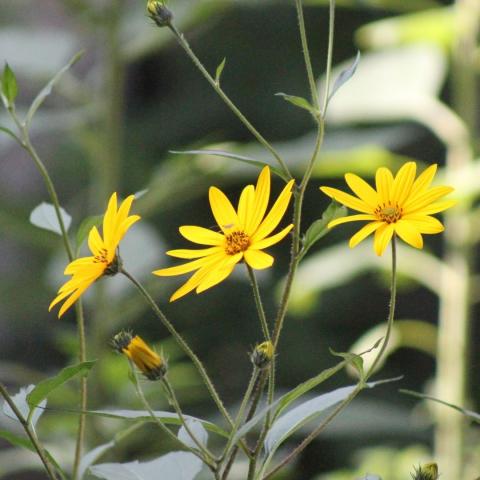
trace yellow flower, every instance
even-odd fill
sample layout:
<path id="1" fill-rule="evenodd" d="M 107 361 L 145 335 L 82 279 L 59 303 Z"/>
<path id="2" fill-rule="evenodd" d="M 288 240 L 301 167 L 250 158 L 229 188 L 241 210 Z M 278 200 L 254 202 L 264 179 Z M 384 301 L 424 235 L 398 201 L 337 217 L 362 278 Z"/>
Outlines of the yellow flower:
<path id="1" fill-rule="evenodd" d="M 251 359 L 254 365 L 260 368 L 265 368 L 271 361 L 274 355 L 274 347 L 271 341 L 265 341 L 260 344 L 256 345 L 251 355 Z"/>
<path id="2" fill-rule="evenodd" d="M 422 466 L 417 469 L 416 467 L 414 472 L 411 476 L 413 480 L 438 480 L 439 476 L 438 471 L 438 467 L 436 463 L 430 463 Z"/>
<path id="3" fill-rule="evenodd" d="M 283 218 L 292 194 L 293 179 L 287 184 L 267 215 L 266 213 L 270 195 L 270 170 L 266 166 L 260 173 L 256 186 L 250 185 L 244 188 L 240 196 L 237 211 L 224 194 L 216 187 L 209 188 L 209 200 L 213 215 L 221 231 L 217 232 L 198 226 L 183 226 L 178 230 L 186 239 L 201 245 L 205 245 L 209 248 L 171 250 L 166 254 L 179 258 L 196 260 L 177 266 L 153 271 L 156 276 L 173 276 L 187 273 L 196 270 L 189 280 L 172 295 L 169 301 L 173 301 L 196 289 L 196 293 L 200 293 L 222 281 L 229 276 L 237 263 L 243 260 L 253 269 L 265 269 L 273 264 L 274 258 L 262 250 L 277 243 L 285 237 L 294 226 L 291 224 L 276 234 L 269 236 Z"/>
<path id="4" fill-rule="evenodd" d="M 83 293 L 91 284 L 104 275 L 114 275 L 119 271 L 120 265 L 116 250 L 120 242 L 130 227 L 141 218 L 137 215 L 128 215 L 135 196 L 131 195 L 123 201 L 117 211 L 117 196 L 114 192 L 110 198 L 103 222 L 103 239 L 95 226 L 89 231 L 88 244 L 93 256 L 79 258 L 68 264 L 63 274 L 73 276 L 59 289 L 56 297 L 49 306 L 49 311 L 57 304 L 67 298 L 60 309 L 58 315 L 59 319 Z"/>
<path id="5" fill-rule="evenodd" d="M 347 173 L 345 179 L 348 185 L 357 197 L 336 189 L 328 187 L 320 187 L 323 192 L 340 203 L 352 209 L 363 213 L 333 220 L 328 225 L 329 229 L 343 223 L 354 221 L 370 221 L 350 239 L 349 245 L 352 249 L 369 235 L 375 231 L 374 244 L 374 249 L 377 255 L 382 255 L 394 234 L 415 248 L 423 248 L 422 234 L 436 234 L 442 232 L 444 228 L 440 221 L 430 215 L 446 210 L 457 202 L 450 200 L 436 201 L 453 191 L 453 187 L 445 186 L 430 187 L 438 165 L 430 165 L 415 181 L 416 169 L 416 162 L 408 162 L 402 166 L 394 178 L 390 170 L 384 167 L 377 169 L 376 176 L 376 190 L 355 174 Z"/>
<path id="6" fill-rule="evenodd" d="M 153 381 L 162 378 L 166 372 L 166 364 L 163 358 L 154 351 L 144 342 L 142 338 L 137 335 L 133 337 L 130 332 L 121 332 L 115 336 L 112 342 L 117 351 L 126 355 L 148 379 Z"/>

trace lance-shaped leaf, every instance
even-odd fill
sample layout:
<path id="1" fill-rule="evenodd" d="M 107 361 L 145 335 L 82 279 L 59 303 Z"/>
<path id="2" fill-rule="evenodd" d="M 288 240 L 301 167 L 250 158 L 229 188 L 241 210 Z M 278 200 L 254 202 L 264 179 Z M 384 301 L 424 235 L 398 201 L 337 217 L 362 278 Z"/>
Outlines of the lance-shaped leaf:
<path id="1" fill-rule="evenodd" d="M 56 211 L 53 205 L 49 203 L 43 202 L 33 209 L 29 219 L 32 224 L 40 228 L 51 231 L 60 235 L 62 235 L 62 233 Z M 69 229 L 72 218 L 61 206 L 60 208 L 60 212 L 66 232 Z"/>
<path id="2" fill-rule="evenodd" d="M 330 93 L 329 92 L 328 101 L 330 101 L 337 91 L 350 79 L 355 73 L 360 60 L 360 52 L 358 51 L 354 61 L 352 64 L 342 71 L 336 79 Z"/>
<path id="3" fill-rule="evenodd" d="M 1 91 L 6 101 L 6 107 L 14 102 L 16 97 L 18 93 L 18 87 L 16 78 L 14 73 L 7 62 L 4 67 L 3 74 L 1 80 Z"/>
<path id="4" fill-rule="evenodd" d="M 316 116 L 319 112 L 311 105 L 309 101 L 302 97 L 296 96 L 291 95 L 280 92 L 275 94 L 276 96 L 280 96 L 284 98 L 284 99 L 295 106 L 303 109 L 309 111 L 312 115 Z"/>

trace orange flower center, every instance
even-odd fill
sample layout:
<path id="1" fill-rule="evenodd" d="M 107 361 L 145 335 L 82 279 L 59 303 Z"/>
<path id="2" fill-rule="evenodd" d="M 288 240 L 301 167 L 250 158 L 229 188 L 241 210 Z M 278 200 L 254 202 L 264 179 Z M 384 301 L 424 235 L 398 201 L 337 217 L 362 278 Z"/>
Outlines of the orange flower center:
<path id="1" fill-rule="evenodd" d="M 391 201 L 387 203 L 383 203 L 380 205 L 378 205 L 374 212 L 378 219 L 388 224 L 397 222 L 402 217 L 403 213 L 403 209 L 397 203 L 393 204 Z"/>
<path id="2" fill-rule="evenodd" d="M 241 252 L 247 250 L 250 245 L 250 239 L 248 235 L 242 231 L 235 231 L 225 236 L 225 252 L 229 255 L 234 255 Z"/>
<path id="3" fill-rule="evenodd" d="M 99 253 L 100 254 L 95 255 L 94 259 L 94 263 L 103 263 L 108 264 L 107 255 L 108 255 L 108 251 L 105 249 L 101 249 Z"/>

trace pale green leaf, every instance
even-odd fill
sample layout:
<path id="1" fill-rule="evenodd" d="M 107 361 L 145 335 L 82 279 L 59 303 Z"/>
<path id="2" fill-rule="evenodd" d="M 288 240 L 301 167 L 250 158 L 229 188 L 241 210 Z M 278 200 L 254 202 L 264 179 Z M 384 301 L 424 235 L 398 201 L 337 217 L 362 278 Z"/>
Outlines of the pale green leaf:
<path id="1" fill-rule="evenodd" d="M 62 235 L 62 233 L 55 208 L 52 204 L 43 202 L 33 209 L 29 219 L 32 224 L 40 228 L 48 230 L 58 234 L 58 235 Z M 70 215 L 60 206 L 60 214 L 67 232 L 72 220 Z"/>
<path id="2" fill-rule="evenodd" d="M 343 358 L 357 370 L 360 379 L 364 379 L 364 363 L 363 358 L 359 355 L 354 353 L 348 352 L 336 352 L 330 348 L 329 350 L 332 355 L 337 356 Z"/>
<path id="3" fill-rule="evenodd" d="M 16 136 L 16 134 L 9 129 L 5 127 L 0 126 L 0 132 L 3 132 L 11 137 L 17 142 L 20 144 L 21 144 L 21 140 Z"/>
<path id="4" fill-rule="evenodd" d="M 38 109 L 43 103 L 45 99 L 49 96 L 53 88 L 60 80 L 64 73 L 72 67 L 83 55 L 84 51 L 80 51 L 72 57 L 72 59 L 61 69 L 54 76 L 38 94 L 32 103 L 26 115 L 25 122 L 24 122 L 27 129 L 28 129 L 33 117 Z"/>
<path id="5" fill-rule="evenodd" d="M 13 104 L 17 96 L 18 92 L 18 87 L 16 78 L 14 73 L 7 62 L 4 67 L 3 74 L 1 80 L 1 84 L 2 92 L 8 103 L 8 105 Z"/>
<path id="6" fill-rule="evenodd" d="M 221 76 L 223 72 L 226 62 L 226 58 L 224 58 L 220 64 L 218 66 L 216 70 L 215 79 L 215 83 L 218 85 L 220 85 Z"/>
<path id="7" fill-rule="evenodd" d="M 274 95 L 283 97 L 286 101 L 287 101 L 297 107 L 301 108 L 310 112 L 314 116 L 318 113 L 315 108 L 311 105 L 309 101 L 302 97 L 290 95 L 281 92 Z"/>
<path id="8" fill-rule="evenodd" d="M 199 442 L 201 445 L 206 446 L 208 439 L 208 434 L 201 421 L 194 419 L 186 419 L 186 421 L 188 428 L 193 435 Z M 177 436 L 180 441 L 184 444 L 194 449 L 198 449 L 197 445 L 188 432 L 184 425 L 182 425 L 178 432 Z"/>
<path id="9" fill-rule="evenodd" d="M 358 51 L 353 63 L 342 71 L 336 79 L 330 93 L 329 92 L 328 102 L 342 86 L 355 74 L 358 65 L 360 60 L 360 51 Z"/>

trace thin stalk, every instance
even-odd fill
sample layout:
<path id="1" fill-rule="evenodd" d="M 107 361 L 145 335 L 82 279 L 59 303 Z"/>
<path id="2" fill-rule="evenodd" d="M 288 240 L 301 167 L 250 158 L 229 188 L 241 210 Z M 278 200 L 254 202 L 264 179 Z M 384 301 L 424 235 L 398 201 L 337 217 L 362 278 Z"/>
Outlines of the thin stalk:
<path id="1" fill-rule="evenodd" d="M 263 333 L 265 340 L 270 341 L 270 334 L 268 324 L 265 313 L 263 305 L 257 280 L 254 271 L 246 262 L 246 266 L 251 284 L 254 298 L 257 310 Z"/>
<path id="2" fill-rule="evenodd" d="M 334 34 L 335 20 L 335 0 L 330 0 L 329 5 L 329 33 L 327 53 L 326 79 L 322 110 L 321 115 L 324 120 L 326 113 L 328 105 L 329 98 L 333 57 Z"/>
<path id="3" fill-rule="evenodd" d="M 75 257 L 60 209 L 60 205 L 57 193 L 49 173 L 30 140 L 29 132 L 24 123 L 20 122 L 17 116 L 14 105 L 10 105 L 8 110 L 18 129 L 21 136 L 21 145 L 33 160 L 42 177 L 54 208 L 55 214 L 60 228 L 62 240 L 70 263 Z M 85 322 L 81 300 L 79 299 L 76 304 L 76 315 L 79 343 L 79 358 L 80 362 L 86 361 L 86 353 Z M 80 462 L 85 432 L 86 415 L 81 413 L 79 419 L 73 467 L 73 479 L 76 479 Z M 86 378 L 82 378 L 80 386 L 80 405 L 82 412 L 87 409 L 87 382 Z"/>
<path id="4" fill-rule="evenodd" d="M 4 385 L 0 382 L 0 395 L 4 398 L 6 402 L 10 407 L 17 418 L 25 431 L 42 462 L 48 476 L 52 480 L 57 480 L 57 477 L 50 463 L 47 458 L 45 450 L 39 441 L 34 431 L 31 427 L 18 408 L 10 396 Z"/>
<path id="5" fill-rule="evenodd" d="M 195 54 L 182 33 L 181 34 L 171 22 L 168 26 L 181 46 L 204 77 L 224 102 L 244 125 L 264 148 L 268 150 L 276 160 L 285 175 L 289 179 L 293 178 L 285 162 L 277 151 L 258 131 L 238 108 L 209 73 Z"/>
<path id="6" fill-rule="evenodd" d="M 186 431 L 199 450 L 203 454 L 205 458 L 204 460 L 207 465 L 215 470 L 217 469 L 214 456 L 197 438 L 189 426 L 184 416 L 177 398 L 174 390 L 167 377 L 165 375 L 162 380 L 163 385 L 169 397 L 169 399 L 181 422 Z"/>
<path id="7" fill-rule="evenodd" d="M 176 330 L 141 283 L 134 277 L 124 269 L 120 272 L 127 277 L 136 287 L 150 306 L 157 317 L 192 361 L 196 367 L 212 398 L 220 412 L 232 428 L 234 423 L 230 415 L 226 409 L 206 371 L 202 363 L 183 338 Z"/>
<path id="8" fill-rule="evenodd" d="M 158 419 L 146 398 L 140 384 L 139 380 L 138 375 L 132 362 L 129 360 L 130 365 L 132 374 L 134 381 L 134 385 L 137 395 L 144 407 L 157 425 L 166 435 L 176 442 L 180 443 L 189 451 L 195 455 L 203 461 L 204 459 L 200 452 L 192 448 L 180 441 L 176 435 Z"/>
<path id="9" fill-rule="evenodd" d="M 253 391 L 259 377 L 259 369 L 254 366 L 251 377 L 243 398 L 235 420 L 235 424 L 231 432 L 221 458 L 225 459 L 232 446 L 234 438 L 242 423 L 247 405 L 250 400 Z M 237 453 L 238 449 L 234 449 L 231 453 L 221 477 L 222 480 L 226 480 Z"/>
<path id="10" fill-rule="evenodd" d="M 396 301 L 397 269 L 396 238 L 394 235 L 392 238 L 392 270 L 390 290 L 390 295 L 389 310 L 387 324 L 387 330 L 380 349 L 374 361 L 368 371 L 358 384 L 351 394 L 337 406 L 325 420 L 315 429 L 277 465 L 262 478 L 264 480 L 271 478 L 277 472 L 290 462 L 306 448 L 328 425 L 338 414 L 344 410 L 365 387 L 368 380 L 374 372 L 375 368 L 383 356 L 388 345 L 394 322 Z"/>

